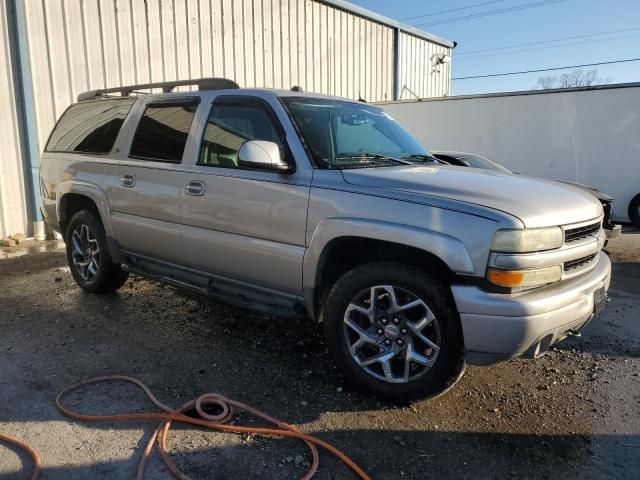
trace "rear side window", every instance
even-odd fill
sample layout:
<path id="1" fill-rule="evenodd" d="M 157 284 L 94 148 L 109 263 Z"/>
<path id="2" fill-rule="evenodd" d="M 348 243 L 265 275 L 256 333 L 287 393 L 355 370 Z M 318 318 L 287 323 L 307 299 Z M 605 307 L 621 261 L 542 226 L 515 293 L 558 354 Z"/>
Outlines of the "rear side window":
<path id="1" fill-rule="evenodd" d="M 191 99 L 187 102 L 178 102 L 150 104 L 145 109 L 138 126 L 133 140 L 130 153 L 131 157 L 176 163 L 181 162 L 189 132 L 197 109 L 198 102 Z"/>
<path id="2" fill-rule="evenodd" d="M 78 103 L 68 108 L 61 117 L 53 131 L 47 144 L 45 151 L 52 152 L 69 152 L 99 154 L 106 154 L 111 151 L 121 127 L 133 104 L 135 99 L 114 100 L 102 100 Z"/>

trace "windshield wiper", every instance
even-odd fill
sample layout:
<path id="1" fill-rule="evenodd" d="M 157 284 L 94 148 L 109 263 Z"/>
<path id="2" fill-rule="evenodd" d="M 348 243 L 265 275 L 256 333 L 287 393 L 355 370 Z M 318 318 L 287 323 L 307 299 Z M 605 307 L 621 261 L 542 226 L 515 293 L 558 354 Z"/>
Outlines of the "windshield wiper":
<path id="1" fill-rule="evenodd" d="M 400 159 L 384 155 L 378 153 L 368 152 L 357 152 L 351 153 L 341 154 L 335 157 L 335 160 L 352 159 L 375 160 L 392 161 L 400 164 L 409 165 L 411 164 L 411 162 L 403 159 Z"/>
<path id="2" fill-rule="evenodd" d="M 402 157 L 405 160 L 417 161 L 422 162 L 433 162 L 440 163 L 439 159 L 438 159 L 432 155 L 426 154 L 413 154 Z"/>

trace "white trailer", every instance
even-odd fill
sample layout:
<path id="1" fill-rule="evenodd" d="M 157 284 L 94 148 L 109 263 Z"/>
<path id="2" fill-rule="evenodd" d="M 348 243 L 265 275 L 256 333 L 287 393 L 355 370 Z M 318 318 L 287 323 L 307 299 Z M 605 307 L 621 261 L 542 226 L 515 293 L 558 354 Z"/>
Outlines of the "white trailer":
<path id="1" fill-rule="evenodd" d="M 629 222 L 632 212 L 640 219 L 640 83 L 592 87 L 503 93 L 395 102 L 380 104 L 388 113 L 405 126 L 426 146 L 433 150 L 450 150 L 477 153 L 497 161 L 515 172 L 533 176 L 579 182 L 596 188 L 614 197 L 613 219 L 622 222 Z"/>

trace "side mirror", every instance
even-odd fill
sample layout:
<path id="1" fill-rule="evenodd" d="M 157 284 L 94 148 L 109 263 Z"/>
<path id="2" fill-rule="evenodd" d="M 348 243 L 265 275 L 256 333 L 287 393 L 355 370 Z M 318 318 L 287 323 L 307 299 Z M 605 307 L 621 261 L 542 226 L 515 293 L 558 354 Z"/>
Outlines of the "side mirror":
<path id="1" fill-rule="evenodd" d="M 256 140 L 252 140 L 242 144 L 238 153 L 238 166 L 255 170 L 262 170 L 283 173 L 292 173 L 291 166 L 281 158 L 280 150 L 277 144 L 273 142 Z"/>

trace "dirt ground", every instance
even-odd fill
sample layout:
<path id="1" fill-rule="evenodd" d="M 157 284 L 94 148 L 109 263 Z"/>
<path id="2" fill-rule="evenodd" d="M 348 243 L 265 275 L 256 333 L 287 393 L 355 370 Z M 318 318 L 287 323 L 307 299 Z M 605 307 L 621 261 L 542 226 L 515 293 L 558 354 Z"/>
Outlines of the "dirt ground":
<path id="1" fill-rule="evenodd" d="M 59 243 L 51 242 L 0 250 L 0 431 L 32 444 L 43 456 L 43 479 L 92 479 L 133 478 L 141 452 L 155 425 L 147 423 L 90 424 L 71 421 L 57 413 L 53 399 L 61 389 L 82 379 L 109 374 L 131 375 L 145 381 L 162 401 L 174 406 L 211 390 L 253 405 L 336 445 L 377 479 L 483 478 L 640 478 L 640 233 L 629 232 L 607 248 L 614 262 L 611 300 L 603 315 L 586 328 L 582 337 L 564 341 L 539 360 L 514 360 L 492 367 L 470 367 L 458 385 L 440 398 L 399 409 L 354 392 L 332 366 L 320 327 L 304 320 L 286 320 L 225 306 L 134 277 L 116 294 L 105 296 L 86 295 L 74 284 Z M 293 441 L 221 434 L 176 427 L 168 443 L 173 458 L 193 478 L 299 478 L 309 457 L 303 445 Z M 69 399 L 69 405 L 90 413 L 145 411 L 153 407 L 132 387 L 114 384 L 88 388 Z M 0 444 L 0 478 L 26 478 L 31 463 L 24 454 Z M 322 452 L 318 479 L 345 479 L 354 477 L 334 458 Z M 170 478 L 157 453 L 150 462 L 146 479 Z"/>

